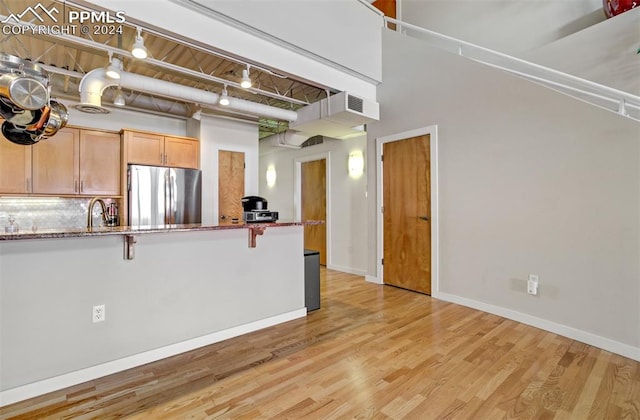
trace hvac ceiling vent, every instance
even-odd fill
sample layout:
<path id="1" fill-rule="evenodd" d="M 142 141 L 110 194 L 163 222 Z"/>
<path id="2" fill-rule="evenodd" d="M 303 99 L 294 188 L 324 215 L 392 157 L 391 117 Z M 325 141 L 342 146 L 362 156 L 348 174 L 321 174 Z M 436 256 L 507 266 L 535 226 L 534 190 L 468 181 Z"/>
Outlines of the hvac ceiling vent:
<path id="1" fill-rule="evenodd" d="M 76 109 L 82 112 L 93 114 L 106 114 L 110 113 L 110 110 L 101 106 L 99 106 L 91 104 L 80 103 L 75 106 Z"/>
<path id="2" fill-rule="evenodd" d="M 320 135 L 316 135 L 316 136 L 311 137 L 303 143 L 301 144 L 301 148 L 309 147 L 314 145 L 323 144 L 324 140 L 324 137 Z"/>
<path id="3" fill-rule="evenodd" d="M 348 109 L 356 112 L 363 113 L 364 106 L 364 100 L 361 98 L 356 97 L 352 95 L 347 94 L 347 107 Z"/>
<path id="4" fill-rule="evenodd" d="M 365 99 L 352 95 L 347 92 L 341 92 L 306 106 L 298 110 L 298 119 L 294 122 L 290 123 L 289 127 L 294 130 L 315 135 L 321 135 L 333 138 L 345 138 L 350 136 L 362 134 L 362 130 L 355 128 L 379 119 L 379 104 L 374 101 Z"/>

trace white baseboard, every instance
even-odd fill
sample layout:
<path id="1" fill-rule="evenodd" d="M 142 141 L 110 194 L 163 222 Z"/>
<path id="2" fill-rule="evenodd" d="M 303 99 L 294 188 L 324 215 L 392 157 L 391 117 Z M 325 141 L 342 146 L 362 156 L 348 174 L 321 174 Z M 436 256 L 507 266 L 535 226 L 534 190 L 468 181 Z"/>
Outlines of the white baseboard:
<path id="1" fill-rule="evenodd" d="M 366 275 L 366 271 L 347 267 L 338 266 L 338 265 L 329 264 L 328 263 L 327 268 L 333 270 L 343 272 L 360 276 L 364 276 Z"/>
<path id="2" fill-rule="evenodd" d="M 295 319 L 305 317 L 307 313 L 306 308 L 297 310 L 256 321 L 250 323 L 220 331 L 167 346 L 123 358 L 40 381 L 10 389 L 0 392 L 0 407 L 92 380 L 182 353 L 225 340 Z"/>
<path id="3" fill-rule="evenodd" d="M 381 285 L 384 284 L 378 277 L 370 275 L 365 275 L 365 280 L 368 282 Z"/>
<path id="4" fill-rule="evenodd" d="M 486 303 L 450 294 L 440 292 L 436 295 L 438 299 L 458 304 L 490 313 L 564 336 L 637 361 L 640 361 L 640 348 L 636 347 L 613 340 L 571 327 L 509 309 Z"/>

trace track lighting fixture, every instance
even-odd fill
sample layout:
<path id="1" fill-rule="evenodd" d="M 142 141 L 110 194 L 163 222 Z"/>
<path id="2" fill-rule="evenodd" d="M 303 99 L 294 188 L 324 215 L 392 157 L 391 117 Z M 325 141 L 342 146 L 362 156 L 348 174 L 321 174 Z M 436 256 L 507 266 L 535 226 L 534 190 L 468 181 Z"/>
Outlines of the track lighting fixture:
<path id="1" fill-rule="evenodd" d="M 111 54 L 109 56 L 110 60 L 110 64 L 108 66 L 106 70 L 106 76 L 113 79 L 120 79 L 121 75 L 120 72 L 121 72 L 123 68 L 121 60 L 115 57 L 114 56 L 113 58 Z"/>
<path id="2" fill-rule="evenodd" d="M 125 100 L 120 87 L 118 87 L 117 92 L 114 98 L 113 103 L 115 106 L 124 107 L 126 104 Z"/>
<path id="3" fill-rule="evenodd" d="M 131 52 L 134 57 L 138 59 L 143 59 L 147 58 L 148 54 L 147 49 L 144 44 L 144 40 L 141 35 L 141 29 L 137 27 L 137 34 L 134 42 L 132 48 Z"/>
<path id="4" fill-rule="evenodd" d="M 224 106 L 228 106 L 230 102 L 227 93 L 227 89 L 226 85 L 225 85 L 222 93 L 219 100 L 219 104 Z"/>
<path id="5" fill-rule="evenodd" d="M 247 66 L 247 68 L 242 71 L 242 74 L 241 87 L 247 89 L 251 87 L 252 85 L 252 81 L 249 76 L 249 66 Z"/>
<path id="6" fill-rule="evenodd" d="M 201 109 L 198 109 L 192 114 L 191 118 L 195 120 L 200 121 L 202 117 L 202 114 Z"/>

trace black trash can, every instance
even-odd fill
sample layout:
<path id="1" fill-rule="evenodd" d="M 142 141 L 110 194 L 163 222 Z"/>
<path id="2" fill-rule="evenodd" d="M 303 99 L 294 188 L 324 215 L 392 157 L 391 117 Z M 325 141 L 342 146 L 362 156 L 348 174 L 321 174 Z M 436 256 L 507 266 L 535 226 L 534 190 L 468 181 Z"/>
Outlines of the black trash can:
<path id="1" fill-rule="evenodd" d="M 305 305 L 308 312 L 319 309 L 320 307 L 320 272 L 319 251 L 307 249 L 304 249 L 304 271 L 305 293 Z"/>

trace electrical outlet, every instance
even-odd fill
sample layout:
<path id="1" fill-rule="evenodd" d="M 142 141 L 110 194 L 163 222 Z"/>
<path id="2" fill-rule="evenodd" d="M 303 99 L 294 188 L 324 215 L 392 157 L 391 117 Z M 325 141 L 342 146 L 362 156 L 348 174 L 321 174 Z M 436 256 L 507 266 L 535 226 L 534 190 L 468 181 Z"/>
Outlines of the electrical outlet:
<path id="1" fill-rule="evenodd" d="M 538 289 L 539 279 L 538 275 L 533 274 L 529 274 L 529 278 L 527 284 L 527 293 L 533 295 L 537 295 L 538 293 Z"/>
<path id="2" fill-rule="evenodd" d="M 106 316 L 106 309 L 104 304 L 100 305 L 93 306 L 92 317 L 92 319 L 93 323 L 101 322 L 105 320 Z"/>

